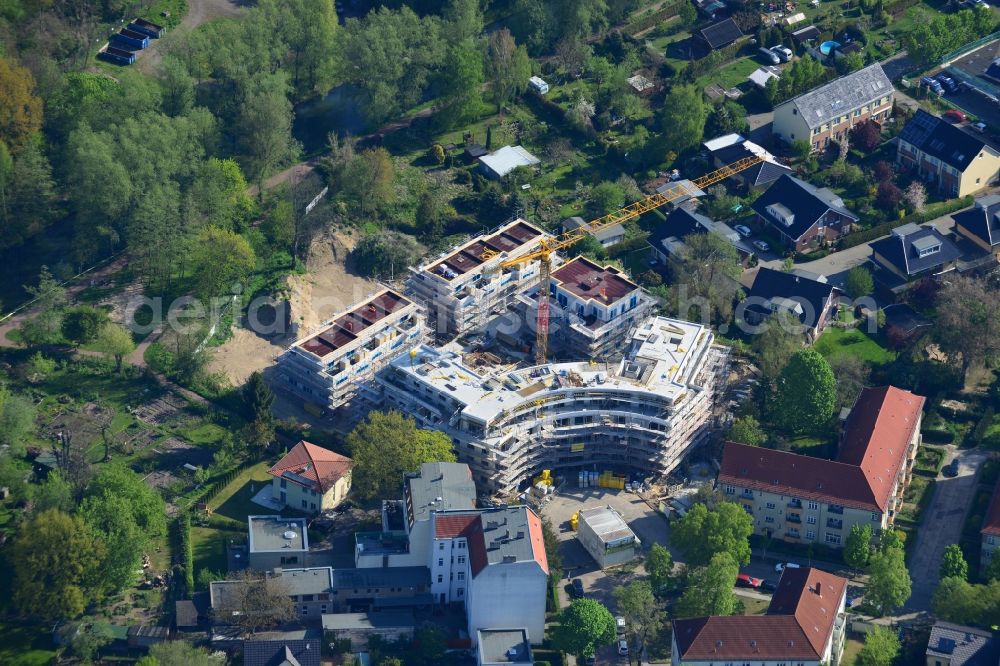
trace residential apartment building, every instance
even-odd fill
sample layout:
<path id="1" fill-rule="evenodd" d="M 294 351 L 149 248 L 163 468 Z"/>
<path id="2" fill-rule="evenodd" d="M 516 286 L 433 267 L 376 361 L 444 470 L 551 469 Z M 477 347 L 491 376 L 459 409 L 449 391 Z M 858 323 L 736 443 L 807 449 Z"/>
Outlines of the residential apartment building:
<path id="1" fill-rule="evenodd" d="M 272 480 L 271 496 L 277 504 L 313 514 L 334 509 L 345 499 L 351 487 L 353 462 L 350 458 L 302 440 L 269 470 Z"/>
<path id="2" fill-rule="evenodd" d="M 840 663 L 845 641 L 847 579 L 813 568 L 784 570 L 765 615 L 700 617 L 673 620 L 671 665 L 676 666 L 722 666 L 726 665 L 761 666 L 835 666 Z"/>
<path id="3" fill-rule="evenodd" d="M 859 219 L 858 215 L 846 208 L 842 199 L 827 188 L 818 188 L 811 184 L 789 175 L 782 175 L 759 197 L 753 202 L 752 207 L 757 214 L 758 224 L 768 225 L 774 230 L 785 247 L 798 252 L 806 252 L 831 242 L 850 232 L 853 226 Z"/>
<path id="4" fill-rule="evenodd" d="M 717 486 L 728 498 L 740 503 L 753 518 L 755 533 L 796 543 L 818 543 L 833 547 L 842 547 L 854 524 L 869 524 L 876 534 L 892 525 L 912 476 L 913 465 L 921 439 L 920 428 L 924 398 L 908 391 L 889 386 L 863 389 L 845 421 L 836 461 L 733 443 L 725 444 Z"/>
<path id="5" fill-rule="evenodd" d="M 955 231 L 958 235 L 967 239 L 984 251 L 993 255 L 996 259 L 1000 259 L 1000 195 L 993 194 L 976 199 L 973 208 L 952 214 L 955 221 Z"/>
<path id="6" fill-rule="evenodd" d="M 668 473 L 707 433 L 715 391 L 728 364 L 728 348 L 715 345 L 713 333 L 708 326 L 662 317 L 652 317 L 636 325 L 623 359 L 616 363 L 556 362 L 519 369 L 502 363 L 479 363 L 478 355 L 422 345 L 407 359 L 397 359 L 378 378 L 384 405 L 395 407 L 414 417 L 421 426 L 439 430 L 452 437 L 458 459 L 468 464 L 481 491 L 506 495 L 515 493 L 521 481 L 542 469 L 576 470 L 582 468 L 632 469 L 655 474 Z"/>
<path id="7" fill-rule="evenodd" d="M 984 575 L 996 555 L 997 548 L 1000 544 L 1000 480 L 995 489 L 981 529 L 981 541 L 980 574 Z"/>
<path id="8" fill-rule="evenodd" d="M 894 89 L 880 64 L 876 63 L 821 86 L 776 106 L 774 110 L 773 133 L 775 137 L 790 144 L 796 141 L 808 141 L 813 151 L 825 150 L 832 141 L 842 141 L 853 126 L 869 120 L 882 123 L 891 115 L 894 101 Z"/>
<path id="9" fill-rule="evenodd" d="M 544 636 L 545 596 L 547 588 L 548 566 L 542 538 L 541 519 L 525 505 L 476 509 L 476 490 L 469 466 L 457 463 L 424 463 L 418 473 L 407 475 L 404 482 L 405 529 L 396 533 L 380 535 L 388 547 L 380 550 L 374 534 L 357 543 L 355 561 L 359 567 L 371 567 L 377 570 L 420 563 L 428 567 L 430 574 L 430 593 L 435 605 L 464 604 L 471 636 L 481 629 L 516 627 L 526 629 L 532 643 L 540 643 Z"/>
<path id="10" fill-rule="evenodd" d="M 902 169 L 915 170 L 920 178 L 947 197 L 962 197 L 979 191 L 994 183 L 1000 170 L 1000 153 L 983 138 L 965 131 L 941 118 L 920 109 L 906 125 L 897 138 L 897 163 Z"/>
<path id="11" fill-rule="evenodd" d="M 326 321 L 318 331 L 296 341 L 278 358 L 278 384 L 319 409 L 335 409 L 347 403 L 355 394 L 359 385 L 368 381 L 374 373 L 396 356 L 420 341 L 425 330 L 423 317 L 417 305 L 391 289 L 384 290 Z"/>
<path id="12" fill-rule="evenodd" d="M 638 322 L 653 314 L 656 304 L 655 299 L 618 269 L 611 266 L 601 266 L 580 255 L 551 273 L 548 347 L 550 356 L 568 356 L 575 359 L 620 360 L 626 346 L 628 336 Z M 503 325 L 493 328 L 498 339 L 515 345 L 534 344 L 537 318 L 537 291 L 516 295 L 514 309 L 522 319 L 515 326 L 516 331 L 508 334 L 509 326 Z"/>
<path id="13" fill-rule="evenodd" d="M 523 220 L 517 219 L 492 232 L 478 236 L 418 267 L 411 267 L 406 286 L 407 295 L 424 307 L 431 332 L 441 340 L 481 330 L 491 318 L 506 311 L 514 295 L 530 289 L 537 283 L 539 272 L 538 260 L 503 269 L 499 266 L 504 261 L 528 254 L 538 249 L 542 240 L 549 235 Z M 558 263 L 558 257 L 552 256 L 553 263 Z"/>

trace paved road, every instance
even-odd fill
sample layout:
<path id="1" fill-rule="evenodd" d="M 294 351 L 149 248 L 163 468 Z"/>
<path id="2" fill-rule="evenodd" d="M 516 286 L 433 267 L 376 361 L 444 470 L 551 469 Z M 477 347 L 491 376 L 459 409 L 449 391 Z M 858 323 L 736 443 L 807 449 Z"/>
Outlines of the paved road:
<path id="1" fill-rule="evenodd" d="M 939 578 L 939 570 L 944 551 L 947 545 L 959 542 L 967 511 L 975 493 L 977 473 L 982 462 L 988 457 L 982 450 L 959 450 L 956 455 L 954 447 L 950 448 L 946 463 L 957 457 L 959 461 L 959 475 L 953 479 L 939 475 L 934 490 L 934 495 L 917 532 L 917 542 L 909 563 L 909 570 L 912 581 L 912 595 L 904 609 L 912 611 L 921 611 L 930 609 L 931 599 Z"/>

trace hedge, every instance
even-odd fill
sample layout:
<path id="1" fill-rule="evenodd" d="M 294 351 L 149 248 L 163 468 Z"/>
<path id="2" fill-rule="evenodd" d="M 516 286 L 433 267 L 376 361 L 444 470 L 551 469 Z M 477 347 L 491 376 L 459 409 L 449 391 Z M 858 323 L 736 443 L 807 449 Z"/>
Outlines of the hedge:
<path id="1" fill-rule="evenodd" d="M 921 435 L 924 441 L 928 443 L 933 443 L 948 444 L 953 442 L 954 438 L 954 433 L 949 430 L 944 430 L 930 429 L 922 432 Z"/>
<path id="2" fill-rule="evenodd" d="M 919 224 L 973 205 L 974 199 L 971 195 L 962 198 L 929 205 L 922 211 L 913 213 L 898 219 L 885 222 L 865 230 L 848 234 L 841 238 L 838 246 L 841 250 L 867 243 L 887 235 L 894 229 L 909 223 Z"/>
<path id="3" fill-rule="evenodd" d="M 191 527 L 190 514 L 184 511 L 177 520 L 177 530 L 179 549 L 182 559 L 182 565 L 184 572 L 184 584 L 186 588 L 184 595 L 188 599 L 195 589 L 194 582 L 193 547 L 191 537 Z"/>

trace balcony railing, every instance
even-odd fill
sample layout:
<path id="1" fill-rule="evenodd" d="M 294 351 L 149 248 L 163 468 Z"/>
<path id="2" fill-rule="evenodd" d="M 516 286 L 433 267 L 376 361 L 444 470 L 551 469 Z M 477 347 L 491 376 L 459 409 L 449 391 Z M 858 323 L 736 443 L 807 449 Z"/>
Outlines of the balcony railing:
<path id="1" fill-rule="evenodd" d="M 838 529 L 842 529 L 843 525 L 843 520 L 828 518 L 826 525 L 827 528 Z"/>
<path id="2" fill-rule="evenodd" d="M 801 523 L 801 516 L 797 514 L 786 514 L 786 522 L 797 523 Z"/>
<path id="3" fill-rule="evenodd" d="M 838 505 L 832 505 L 832 504 L 828 506 L 828 512 L 835 514 L 842 515 L 844 511 L 843 507 Z"/>
<path id="4" fill-rule="evenodd" d="M 785 537 L 788 538 L 792 538 L 797 539 L 801 538 L 799 533 L 796 531 L 794 532 L 790 531 L 786 531 L 785 533 Z"/>
<path id="5" fill-rule="evenodd" d="M 786 507 L 796 509 L 801 509 L 803 505 L 800 500 L 789 500 Z"/>

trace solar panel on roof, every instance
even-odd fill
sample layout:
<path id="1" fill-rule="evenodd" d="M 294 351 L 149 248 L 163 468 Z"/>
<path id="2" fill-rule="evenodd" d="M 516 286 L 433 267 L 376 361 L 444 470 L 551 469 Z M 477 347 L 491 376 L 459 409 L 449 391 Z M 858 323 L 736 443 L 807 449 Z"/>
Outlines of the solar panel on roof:
<path id="1" fill-rule="evenodd" d="M 955 639 L 941 637 L 939 638 L 937 651 L 947 654 L 952 654 L 956 645 Z"/>

